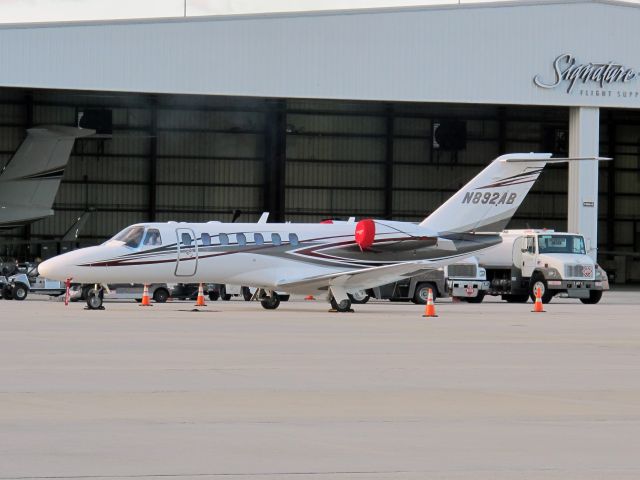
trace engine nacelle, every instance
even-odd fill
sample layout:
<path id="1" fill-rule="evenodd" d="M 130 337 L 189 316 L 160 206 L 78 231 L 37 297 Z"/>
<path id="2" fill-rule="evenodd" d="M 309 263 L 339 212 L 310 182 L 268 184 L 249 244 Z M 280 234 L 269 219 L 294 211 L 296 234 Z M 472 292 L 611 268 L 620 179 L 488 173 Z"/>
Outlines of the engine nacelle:
<path id="1" fill-rule="evenodd" d="M 371 219 L 363 219 L 356 224 L 355 235 L 355 241 L 363 251 L 367 249 L 374 243 L 375 235 L 375 222 Z"/>

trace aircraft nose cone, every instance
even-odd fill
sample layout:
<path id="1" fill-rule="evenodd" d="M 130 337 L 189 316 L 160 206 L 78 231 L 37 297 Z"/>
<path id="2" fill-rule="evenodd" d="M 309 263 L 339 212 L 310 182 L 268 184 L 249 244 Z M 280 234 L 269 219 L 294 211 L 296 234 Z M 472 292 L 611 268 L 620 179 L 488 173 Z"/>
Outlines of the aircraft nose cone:
<path id="1" fill-rule="evenodd" d="M 70 272 L 66 271 L 65 262 L 61 260 L 61 256 L 59 256 L 46 260 L 38 265 L 38 271 L 39 275 L 49 279 L 61 281 L 66 281 L 66 279 L 71 277 Z"/>

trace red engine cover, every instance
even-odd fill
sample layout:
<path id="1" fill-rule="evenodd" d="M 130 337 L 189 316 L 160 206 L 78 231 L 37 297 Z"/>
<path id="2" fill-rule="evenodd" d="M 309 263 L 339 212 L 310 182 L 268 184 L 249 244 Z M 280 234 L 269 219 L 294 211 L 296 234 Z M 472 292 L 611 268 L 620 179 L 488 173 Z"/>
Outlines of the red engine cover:
<path id="1" fill-rule="evenodd" d="M 355 241 L 359 246 L 362 251 L 368 248 L 374 243 L 375 233 L 375 222 L 371 219 L 363 219 L 356 224 L 355 235 Z"/>

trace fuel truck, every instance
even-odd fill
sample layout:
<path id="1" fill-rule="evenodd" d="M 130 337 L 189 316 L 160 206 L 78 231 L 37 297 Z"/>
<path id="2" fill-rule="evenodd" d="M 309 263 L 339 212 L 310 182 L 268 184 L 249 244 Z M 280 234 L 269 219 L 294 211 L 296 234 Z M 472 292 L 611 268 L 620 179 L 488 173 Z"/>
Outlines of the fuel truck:
<path id="1" fill-rule="evenodd" d="M 585 304 L 594 304 L 599 302 L 605 290 L 610 289 L 606 272 L 586 253 L 584 237 L 578 234 L 543 229 L 539 230 L 527 230 L 506 230 L 501 233 L 504 242 L 477 255 L 481 267 L 485 270 L 488 289 L 478 293 L 482 298 L 486 295 L 501 296 L 503 300 L 514 303 L 527 302 L 529 298 L 534 299 L 536 291 L 540 289 L 543 303 L 549 303 L 555 295 L 578 299 Z"/>

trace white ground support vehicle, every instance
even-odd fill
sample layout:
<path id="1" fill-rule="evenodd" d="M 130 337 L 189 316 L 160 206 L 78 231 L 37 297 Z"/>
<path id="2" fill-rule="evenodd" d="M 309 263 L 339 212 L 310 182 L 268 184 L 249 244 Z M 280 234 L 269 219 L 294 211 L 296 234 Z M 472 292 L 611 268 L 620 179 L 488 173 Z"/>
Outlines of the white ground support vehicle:
<path id="1" fill-rule="evenodd" d="M 23 271 L 7 276 L 0 276 L 0 298 L 7 300 L 16 300 L 21 301 L 26 299 L 29 293 L 54 296 L 59 296 L 65 293 L 66 289 L 65 285 L 61 282 L 44 278 L 40 276 L 31 276 Z"/>
<path id="2" fill-rule="evenodd" d="M 466 261 L 450 265 L 444 267 L 444 272 L 448 293 L 454 299 L 464 300 L 469 303 L 481 303 L 490 287 L 490 283 L 487 279 L 486 274 L 486 269 L 480 266 L 476 257 L 472 257 Z"/>
<path id="3" fill-rule="evenodd" d="M 579 299 L 584 304 L 595 304 L 601 299 L 603 291 L 610 289 L 606 273 L 586 252 L 584 239 L 582 235 L 571 233 L 529 229 L 531 230 L 506 230 L 502 232 L 503 243 L 478 254 L 480 265 L 485 269 L 490 286 L 487 294 L 501 297 L 508 302 L 526 302 L 529 298 L 534 299 L 537 288 L 541 290 L 543 303 L 549 303 L 555 294 Z"/>

